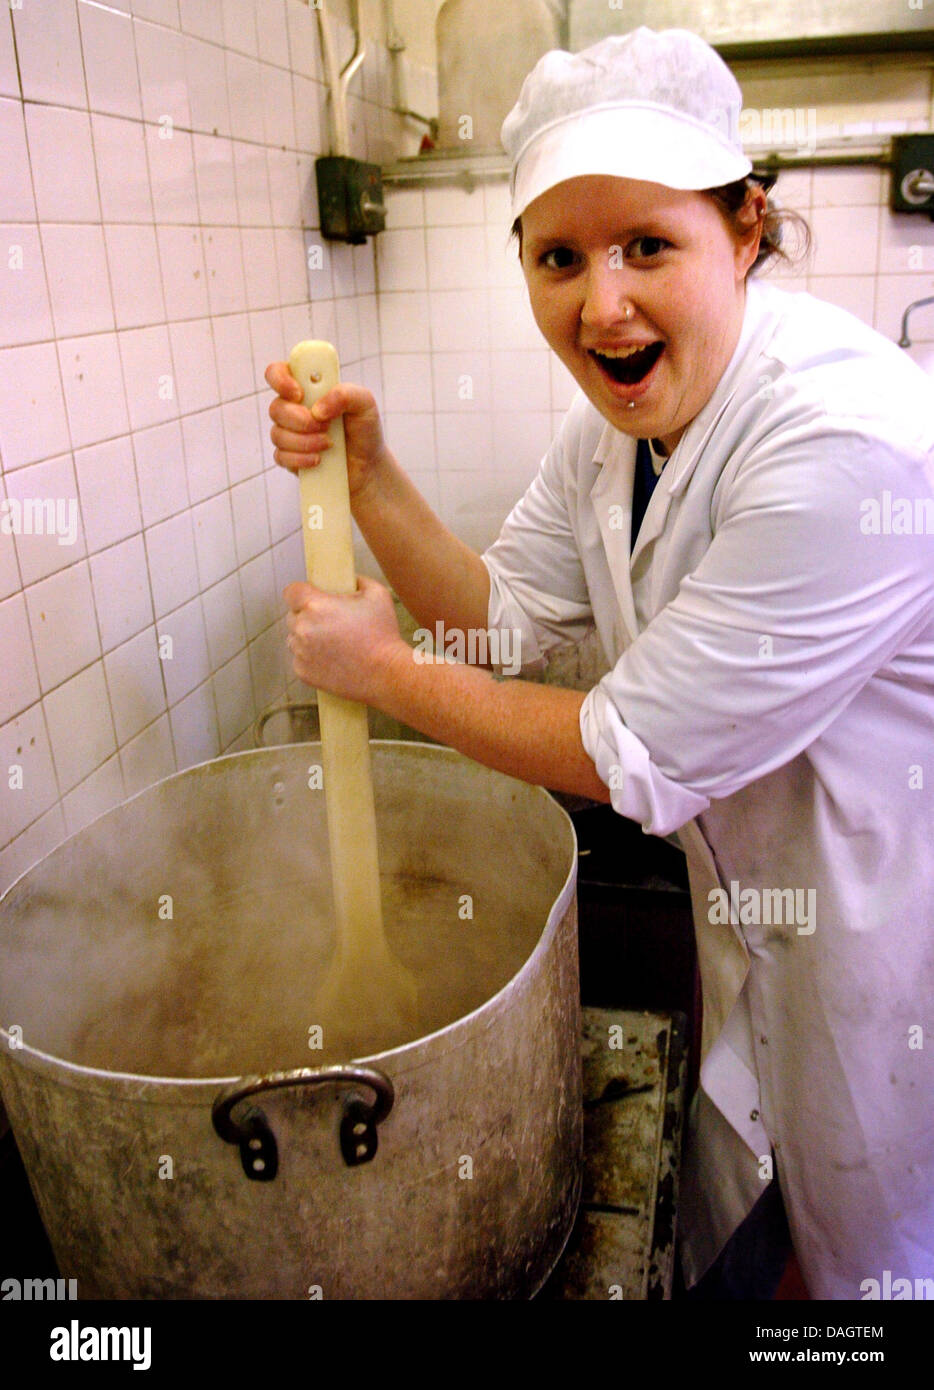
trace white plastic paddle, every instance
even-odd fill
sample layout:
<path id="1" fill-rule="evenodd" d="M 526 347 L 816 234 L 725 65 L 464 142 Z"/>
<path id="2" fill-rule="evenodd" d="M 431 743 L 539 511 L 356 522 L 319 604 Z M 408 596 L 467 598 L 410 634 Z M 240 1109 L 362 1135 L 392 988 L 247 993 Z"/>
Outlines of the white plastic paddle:
<path id="1" fill-rule="evenodd" d="M 318 694 L 323 773 L 336 925 L 336 949 L 315 1000 L 323 1022 L 326 1048 L 330 1041 L 362 1047 L 390 1047 L 417 1036 L 417 990 L 415 977 L 390 950 L 383 930 L 376 823 L 366 706 L 322 690 Z M 332 445 L 321 455 L 319 465 L 299 471 L 303 534 L 308 583 L 332 593 L 355 593 L 356 585 L 343 417 L 336 417 L 326 426 Z M 324 341 L 300 342 L 289 355 L 289 369 L 304 391 L 304 404 L 309 408 L 339 381 L 339 361 L 334 346 Z"/>

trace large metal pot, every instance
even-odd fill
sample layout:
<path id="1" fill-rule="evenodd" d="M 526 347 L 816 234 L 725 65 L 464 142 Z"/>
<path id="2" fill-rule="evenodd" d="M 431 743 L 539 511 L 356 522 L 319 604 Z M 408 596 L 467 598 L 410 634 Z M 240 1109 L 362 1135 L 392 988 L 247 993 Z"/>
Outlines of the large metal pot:
<path id="1" fill-rule="evenodd" d="M 417 974 L 424 1010 L 420 1037 L 374 1056 L 335 1056 L 318 1049 L 310 998 L 333 939 L 323 792 L 315 788 L 320 745 L 294 745 L 232 755 L 167 778 L 85 829 L 19 878 L 0 902 L 0 1087 L 62 1276 L 77 1279 L 79 1298 L 495 1298 L 532 1296 L 554 1266 L 572 1225 L 580 1189 L 582 1127 L 575 887 L 575 838 L 567 815 L 546 793 L 480 767 L 447 749 L 411 743 L 372 745 L 387 934 L 398 956 Z"/>

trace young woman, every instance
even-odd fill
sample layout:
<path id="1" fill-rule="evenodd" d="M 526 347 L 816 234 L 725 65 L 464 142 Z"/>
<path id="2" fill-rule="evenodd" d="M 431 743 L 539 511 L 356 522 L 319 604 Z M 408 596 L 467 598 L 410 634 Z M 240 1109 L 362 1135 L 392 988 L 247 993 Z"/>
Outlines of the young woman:
<path id="1" fill-rule="evenodd" d="M 518 630 L 524 664 L 595 626 L 613 669 L 589 694 L 495 679 L 480 668 L 420 662 L 399 636 L 388 591 L 365 579 L 354 597 L 334 598 L 297 583 L 286 590 L 294 668 L 303 681 L 371 704 L 488 765 L 529 781 L 606 801 L 654 834 L 677 832 L 688 857 L 703 991 L 703 1060 L 679 1209 L 685 1282 L 715 1296 L 771 1297 L 784 1268 L 789 1236 L 812 1298 L 858 1298 L 883 1278 L 934 1278 L 934 816 L 934 403 L 927 378 L 894 346 L 836 307 L 759 284 L 750 274 L 766 252 L 774 218 L 734 132 L 742 94 L 718 56 L 693 34 L 640 29 L 577 54 L 548 53 L 530 74 L 504 127 L 521 259 L 536 324 L 581 388 L 527 493 L 482 558 L 442 527 L 387 449 L 372 395 L 345 383 L 308 411 L 282 362 L 268 368 L 276 461 L 289 469 L 313 465 L 327 445 L 327 422 L 344 415 L 354 516 L 395 591 L 425 627 Z"/>

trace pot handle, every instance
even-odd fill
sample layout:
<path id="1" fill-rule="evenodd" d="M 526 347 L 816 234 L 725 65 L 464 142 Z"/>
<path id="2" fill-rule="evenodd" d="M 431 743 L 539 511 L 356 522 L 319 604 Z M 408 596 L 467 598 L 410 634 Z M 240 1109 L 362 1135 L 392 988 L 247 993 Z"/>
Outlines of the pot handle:
<path id="1" fill-rule="evenodd" d="M 253 741 L 256 748 L 264 748 L 264 730 L 267 723 L 276 715 L 280 713 L 289 713 L 290 716 L 299 712 L 318 711 L 317 702 L 304 702 L 282 701 L 274 704 L 263 710 L 256 720 L 253 727 Z"/>
<path id="2" fill-rule="evenodd" d="M 272 1181 L 278 1172 L 278 1145 L 263 1111 L 253 1104 L 235 1120 L 232 1112 L 242 1101 L 265 1092 L 293 1086 L 314 1086 L 326 1084 L 365 1085 L 375 1092 L 375 1101 L 369 1104 L 357 1091 L 345 1095 L 339 1133 L 341 1153 L 347 1166 L 356 1166 L 371 1161 L 378 1147 L 377 1125 L 388 1115 L 394 1102 L 394 1088 L 388 1075 L 372 1067 L 335 1065 L 331 1067 L 297 1069 L 238 1080 L 219 1094 L 212 1107 L 213 1127 L 222 1140 L 239 1146 L 242 1166 L 247 1177 L 255 1181 Z"/>

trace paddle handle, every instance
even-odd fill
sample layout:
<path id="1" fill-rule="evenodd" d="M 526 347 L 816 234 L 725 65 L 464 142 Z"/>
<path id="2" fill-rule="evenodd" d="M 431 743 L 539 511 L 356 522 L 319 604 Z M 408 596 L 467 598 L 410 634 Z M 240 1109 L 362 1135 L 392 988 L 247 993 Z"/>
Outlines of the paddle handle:
<path id="1" fill-rule="evenodd" d="M 323 772 L 339 952 L 350 959 L 384 949 L 376 825 L 366 706 L 322 690 L 318 694 Z M 304 546 L 308 583 L 332 593 L 355 593 L 356 584 L 343 417 L 337 417 L 327 424 L 332 446 L 322 454 L 319 465 L 299 471 Z M 339 361 L 334 347 L 325 341 L 307 340 L 296 345 L 289 357 L 289 369 L 304 391 L 304 404 L 309 408 L 339 381 Z"/>

